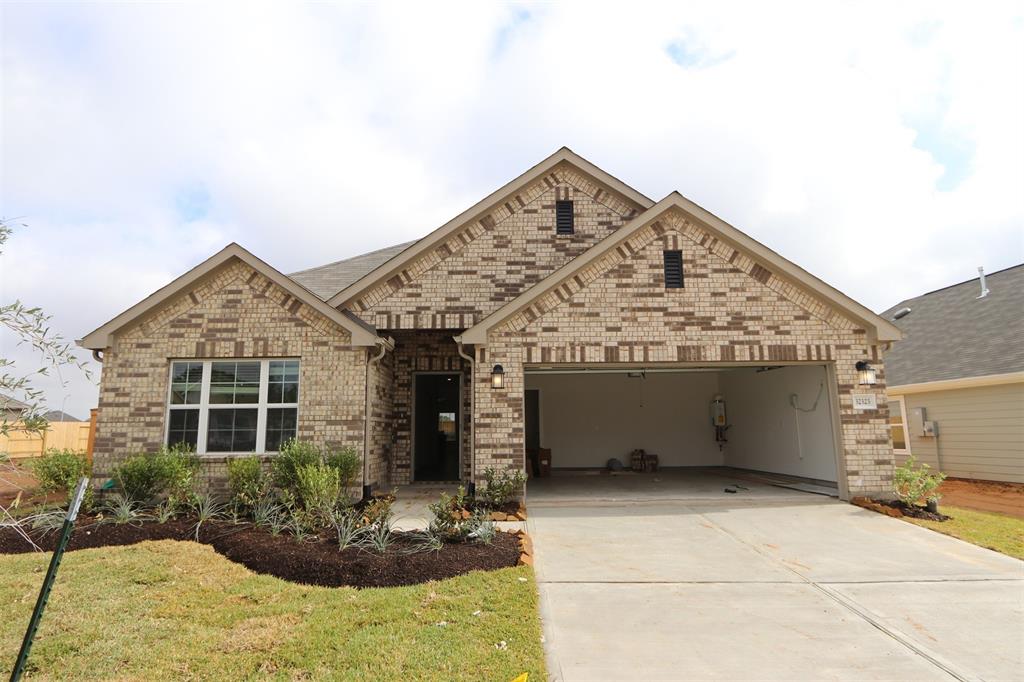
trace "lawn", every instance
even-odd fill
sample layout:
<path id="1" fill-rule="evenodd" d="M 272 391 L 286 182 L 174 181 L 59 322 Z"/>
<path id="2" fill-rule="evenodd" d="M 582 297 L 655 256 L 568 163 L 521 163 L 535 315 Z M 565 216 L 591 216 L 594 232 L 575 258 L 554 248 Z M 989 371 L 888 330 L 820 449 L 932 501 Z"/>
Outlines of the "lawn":
<path id="1" fill-rule="evenodd" d="M 908 521 L 980 546 L 988 548 L 1024 560 L 1024 519 L 996 513 L 979 511 L 943 505 L 941 512 L 954 518 L 944 522 L 940 522 L 904 517 Z"/>
<path id="2" fill-rule="evenodd" d="M 368 589 L 308 587 L 257 574 L 220 556 L 208 546 L 189 542 L 163 541 L 67 553 L 30 657 L 29 679 L 180 679 L 509 680 L 526 671 L 532 680 L 545 680 L 536 587 L 531 567 L 510 568 L 407 587 Z M 4 616 L 0 625 L 0 675 L 8 677 L 50 555 L 0 555 L 0 603 Z"/>

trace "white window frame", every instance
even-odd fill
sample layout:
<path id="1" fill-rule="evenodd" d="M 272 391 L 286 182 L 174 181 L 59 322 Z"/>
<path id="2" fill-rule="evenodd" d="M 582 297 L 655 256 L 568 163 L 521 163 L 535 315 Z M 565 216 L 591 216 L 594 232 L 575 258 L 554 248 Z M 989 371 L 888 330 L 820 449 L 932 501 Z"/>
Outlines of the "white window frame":
<path id="1" fill-rule="evenodd" d="M 165 429 L 163 442 L 168 443 L 172 410 L 199 410 L 199 417 L 196 447 L 196 455 L 227 456 L 238 454 L 274 454 L 266 452 L 267 409 L 291 408 L 296 410 L 296 433 L 298 432 L 299 404 L 301 398 L 302 384 L 301 376 L 302 366 L 301 359 L 296 357 L 274 357 L 270 358 L 172 358 L 168 365 L 168 383 L 166 401 Z M 219 409 L 257 409 L 257 429 L 255 450 L 251 452 L 221 452 L 207 453 L 207 432 L 209 411 Z M 260 375 L 258 403 L 210 404 L 209 399 L 213 363 L 229 363 L 232 362 L 243 363 L 260 362 Z M 268 404 L 269 380 L 269 363 L 277 361 L 298 361 L 300 377 L 296 402 Z M 199 403 L 183 404 L 172 404 L 171 399 L 173 388 L 173 368 L 175 363 L 202 363 L 203 369 Z"/>
<path id="2" fill-rule="evenodd" d="M 902 425 L 904 433 L 904 440 L 906 447 L 902 449 L 896 447 L 894 443 L 893 448 L 893 452 L 897 454 L 906 455 L 911 455 L 911 443 L 910 434 L 907 421 L 907 413 L 904 396 L 894 396 L 889 398 L 890 408 L 890 420 L 889 424 L 890 436 L 890 441 L 892 438 L 892 429 L 891 416 L 892 406 L 898 403 L 900 412 Z"/>

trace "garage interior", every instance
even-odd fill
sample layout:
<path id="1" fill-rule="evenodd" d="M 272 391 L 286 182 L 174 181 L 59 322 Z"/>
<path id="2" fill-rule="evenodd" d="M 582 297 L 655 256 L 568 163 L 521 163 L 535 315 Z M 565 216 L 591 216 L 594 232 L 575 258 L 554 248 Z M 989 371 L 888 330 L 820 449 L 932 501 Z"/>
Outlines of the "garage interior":
<path id="1" fill-rule="evenodd" d="M 731 366 L 675 368 L 625 367 L 613 369 L 567 368 L 527 368 L 525 390 L 526 449 L 530 458 L 535 450 L 550 460 L 550 477 L 531 481 L 531 492 L 548 493 L 573 487 L 584 493 L 587 486 L 626 492 L 656 478 L 663 485 L 669 481 L 722 491 L 717 478 L 745 475 L 754 482 L 776 481 L 838 494 L 835 394 L 825 365 L 802 364 L 779 366 Z M 657 456 L 658 474 L 631 472 L 631 452 L 640 449 Z M 717 399 L 724 407 L 726 428 L 719 431 L 712 420 L 717 411 L 711 404 Z M 617 459 L 625 470 L 598 477 L 586 474 L 608 474 L 611 459 Z"/>

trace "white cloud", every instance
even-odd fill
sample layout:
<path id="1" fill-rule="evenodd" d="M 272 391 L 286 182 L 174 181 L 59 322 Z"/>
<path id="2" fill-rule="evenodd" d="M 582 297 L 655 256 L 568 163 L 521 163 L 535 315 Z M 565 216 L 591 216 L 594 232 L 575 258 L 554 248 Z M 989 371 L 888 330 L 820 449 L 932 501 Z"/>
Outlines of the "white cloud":
<path id="1" fill-rule="evenodd" d="M 77 338 L 234 239 L 287 272 L 421 236 L 564 144 L 656 199 L 674 188 L 876 310 L 928 289 L 971 277 L 977 264 L 995 270 L 1024 259 L 1024 38 L 1024 18 L 1016 5 L 900 4 L 881 15 L 854 4 L 636 4 L 627 12 L 590 2 L 528 5 L 396 3 L 334 6 L 267 3 L 188 5 L 3 5 L 0 215 L 21 216 L 31 227 L 16 237 L 2 258 L 4 300 L 16 296 L 45 306 L 64 335 Z M 76 380 L 68 408 L 83 415 L 95 391 Z"/>

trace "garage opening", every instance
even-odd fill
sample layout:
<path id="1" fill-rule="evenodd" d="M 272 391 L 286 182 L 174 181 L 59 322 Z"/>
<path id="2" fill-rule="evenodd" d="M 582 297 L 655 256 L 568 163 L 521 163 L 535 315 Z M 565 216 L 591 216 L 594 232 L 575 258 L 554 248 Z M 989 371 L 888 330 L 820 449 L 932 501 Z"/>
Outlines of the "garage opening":
<path id="1" fill-rule="evenodd" d="M 836 489 L 838 478 L 834 407 L 836 398 L 825 365 L 805 365 L 681 368 L 628 367 L 615 369 L 567 368 L 527 368 L 525 390 L 525 435 L 528 459 L 548 458 L 552 473 L 609 471 L 609 462 L 628 471 L 633 465 L 631 454 L 638 449 L 655 456 L 660 471 L 699 467 L 720 467 L 777 475 L 793 481 Z M 724 407 L 724 428 L 716 428 L 713 419 L 720 409 L 711 403 Z"/>

